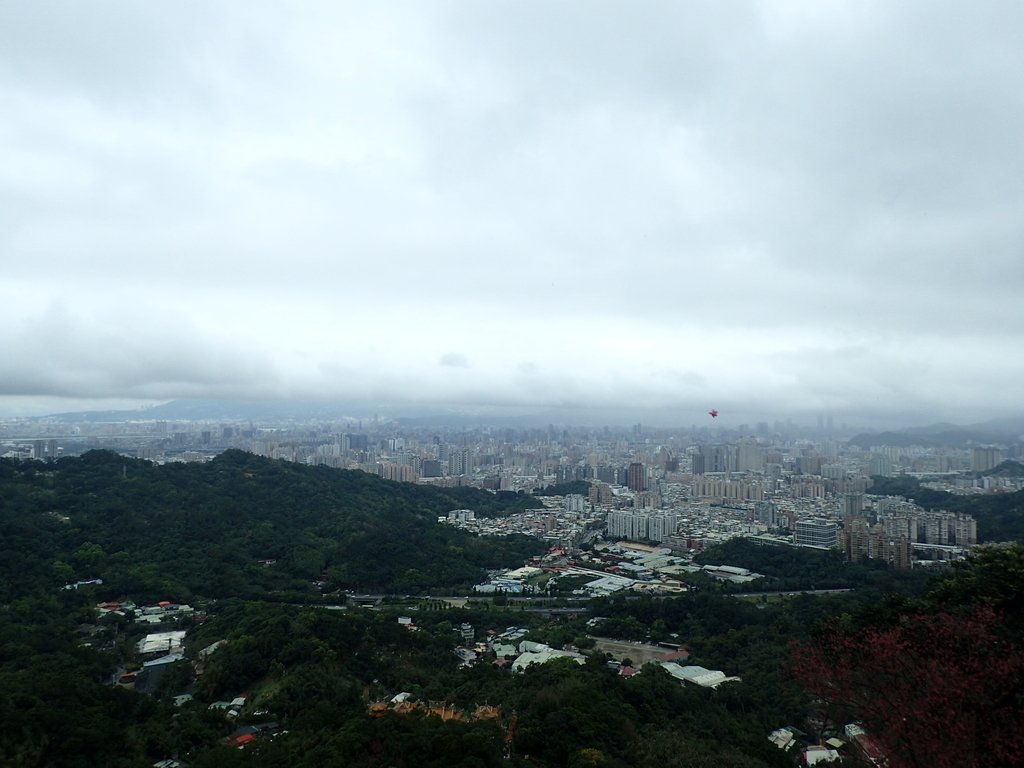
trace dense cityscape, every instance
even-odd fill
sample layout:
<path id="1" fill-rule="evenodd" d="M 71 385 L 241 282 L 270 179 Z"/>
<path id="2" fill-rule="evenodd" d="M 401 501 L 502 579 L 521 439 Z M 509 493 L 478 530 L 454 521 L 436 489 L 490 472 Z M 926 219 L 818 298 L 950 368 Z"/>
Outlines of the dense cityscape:
<path id="1" fill-rule="evenodd" d="M 68 662 L 60 676 L 46 648 L 5 661 L 7 685 L 25 696 L 73 678 L 77 697 L 140 695 L 156 707 L 135 726 L 129 749 L 112 733 L 52 747 L 36 737 L 0 744 L 6 756 L 29 753 L 38 761 L 104 753 L 103 762 L 178 768 L 225 765 L 380 764 L 379 755 L 431 765 L 664 767 L 678 763 L 647 751 L 660 742 L 658 722 L 675 722 L 687 763 L 758 768 L 826 763 L 903 768 L 924 755 L 937 766 L 964 753 L 946 746 L 946 730 L 961 726 L 1001 756 L 1016 742 L 1003 736 L 1019 719 L 1019 708 L 1007 703 L 1024 657 L 999 632 L 1012 632 L 1020 517 L 1024 445 L 1014 436 L 970 428 L 867 433 L 819 419 L 809 427 L 786 422 L 725 426 L 713 410 L 701 427 L 488 426 L 381 418 L 158 418 L 135 410 L 0 421 L 0 470 L 4 487 L 6 634 L 11 644 L 34 626 L 92 663 Z M 582 699 L 567 709 L 581 729 L 564 739 L 544 702 L 569 685 Z M 42 700 L 30 710 L 4 714 L 11 727 L 35 734 L 51 710 Z M 942 702 L 951 699 L 1005 727 L 953 724 Z M 617 717 L 636 734 L 625 741 L 582 727 Z M 888 728 L 893 717 L 918 708 L 925 732 Z M 890 675 L 906 662 L 916 670 L 900 693 L 890 691 Z M 93 716 L 113 724 L 119 713 L 112 700 Z M 342 701 L 325 721 L 311 717 L 329 701 Z M 879 610 L 895 600 L 903 608 L 889 620 Z M 351 744 L 328 740 L 338 729 L 353 734 Z M 978 606 L 977 583 L 997 601 Z M 707 736 L 715 722 L 727 724 L 728 735 Z M 331 700 L 342 680 L 350 693 Z M 473 760 L 453 756 L 475 748 Z"/>
<path id="2" fill-rule="evenodd" d="M 546 510 L 493 519 L 457 520 L 453 523 L 487 535 L 538 534 L 554 546 L 574 547 L 589 532 L 601 529 L 606 537 L 662 544 L 678 552 L 693 552 L 738 536 L 764 543 L 841 549 L 849 559 L 878 558 L 900 569 L 962 558 L 978 540 L 977 524 L 972 515 L 924 508 L 908 497 L 872 494 L 872 477 L 913 477 L 924 487 L 960 495 L 1002 494 L 1023 488 L 1020 473 L 995 471 L 1006 461 L 1012 468 L 1024 453 L 1020 440 L 1007 439 L 997 444 L 937 445 L 930 439 L 915 441 L 904 435 L 851 435 L 845 425 L 837 431 L 830 417 L 819 417 L 815 426 L 800 429 L 790 421 L 727 429 L 710 426 L 689 429 L 556 427 L 536 428 L 419 426 L 378 418 L 337 422 L 172 421 L 139 419 L 129 414 L 120 421 L 69 421 L 67 417 L 0 421 L 0 447 L 5 457 L 50 460 L 101 447 L 158 463 L 207 461 L 226 449 L 239 449 L 269 458 L 367 472 L 389 480 L 441 487 L 469 486 L 494 491 L 529 493 L 551 487 L 564 492 L 545 500 Z"/>

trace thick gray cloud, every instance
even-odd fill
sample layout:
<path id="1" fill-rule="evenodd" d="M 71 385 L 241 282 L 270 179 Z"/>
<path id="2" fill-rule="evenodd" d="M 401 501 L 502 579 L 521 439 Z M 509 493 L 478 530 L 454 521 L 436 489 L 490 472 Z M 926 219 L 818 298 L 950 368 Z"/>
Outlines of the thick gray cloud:
<path id="1" fill-rule="evenodd" d="M 67 1 L 0 5 L 0 302 L 0 414 L 61 398 L 314 397 L 484 405 L 673 408 L 686 424 L 713 402 L 746 413 L 916 414 L 923 418 L 985 417 L 1020 409 L 1014 385 L 1024 373 L 1024 340 L 1016 312 L 1024 290 L 1024 47 L 1024 7 L 1010 1 L 957 4 L 864 2 L 616 3 L 302 3 L 185 2 L 161 7 L 113 1 L 87 7 Z"/>

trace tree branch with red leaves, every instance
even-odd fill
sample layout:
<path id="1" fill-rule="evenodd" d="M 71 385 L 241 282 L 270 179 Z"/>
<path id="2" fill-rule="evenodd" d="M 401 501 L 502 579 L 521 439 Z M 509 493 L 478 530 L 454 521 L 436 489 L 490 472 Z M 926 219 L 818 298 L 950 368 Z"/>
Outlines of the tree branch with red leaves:
<path id="1" fill-rule="evenodd" d="M 1019 764 L 1024 753 L 1024 714 L 1021 695 L 1024 690 L 1024 649 L 1001 633 L 997 614 L 989 604 L 961 613 L 921 614 L 904 616 L 893 626 L 855 630 L 836 624 L 824 627 L 813 642 L 794 646 L 793 675 L 812 693 L 828 705 L 837 721 L 847 718 L 858 720 L 887 754 L 892 768 L 991 768 Z"/>

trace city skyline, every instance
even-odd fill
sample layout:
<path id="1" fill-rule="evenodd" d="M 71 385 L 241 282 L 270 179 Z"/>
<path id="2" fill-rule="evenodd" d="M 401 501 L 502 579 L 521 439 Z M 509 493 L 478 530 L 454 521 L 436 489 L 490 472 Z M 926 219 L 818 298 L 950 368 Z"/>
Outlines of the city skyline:
<path id="1" fill-rule="evenodd" d="M 65 2 L 0 7 L 0 96 L 9 106 L 0 139 L 0 418 L 145 405 L 180 399 L 321 401 L 511 413 L 609 413 L 666 415 L 661 424 L 700 424 L 714 408 L 725 427 L 790 416 L 806 424 L 822 414 L 853 424 L 969 424 L 1022 415 L 1015 384 L 1024 376 L 1024 335 L 1013 313 L 1024 293 L 1024 154 L 1024 52 L 1017 43 L 1024 7 L 995 1 L 969 5 L 797 3 L 515 4 L 313 3 L 294 8 L 220 2 L 154 7 L 114 1 L 100 10 Z"/>

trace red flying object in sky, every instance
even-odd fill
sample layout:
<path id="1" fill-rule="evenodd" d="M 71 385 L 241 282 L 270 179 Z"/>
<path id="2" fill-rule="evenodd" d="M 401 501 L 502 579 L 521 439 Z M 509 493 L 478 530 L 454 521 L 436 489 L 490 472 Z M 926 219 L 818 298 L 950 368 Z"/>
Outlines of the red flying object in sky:
<path id="1" fill-rule="evenodd" d="M 713 409 L 708 412 L 710 416 L 714 418 L 718 416 L 718 412 L 717 409 Z"/>

